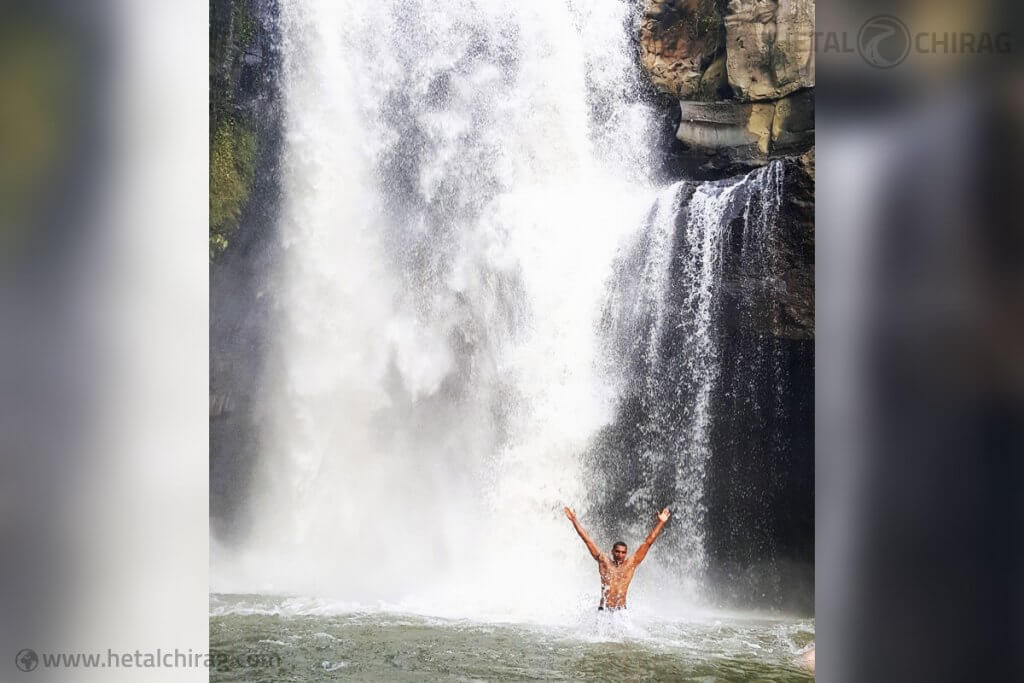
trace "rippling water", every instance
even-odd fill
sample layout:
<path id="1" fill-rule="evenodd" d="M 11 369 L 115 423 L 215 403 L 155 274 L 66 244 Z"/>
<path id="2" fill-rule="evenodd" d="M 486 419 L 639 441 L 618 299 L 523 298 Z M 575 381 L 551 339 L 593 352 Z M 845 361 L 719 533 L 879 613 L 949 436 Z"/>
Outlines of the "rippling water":
<path id="1" fill-rule="evenodd" d="M 814 641 L 814 619 L 748 617 L 733 615 L 706 615 L 690 620 L 667 621 L 633 613 L 616 614 L 587 612 L 561 625 L 494 623 L 434 618 L 390 611 L 363 609 L 316 600 L 249 595 L 215 595 L 211 597 L 210 650 L 230 657 L 211 669 L 211 681 L 299 681 L 352 680 L 371 681 L 588 679 L 593 680 L 776 681 L 806 681 L 814 678 L 797 663 Z"/>

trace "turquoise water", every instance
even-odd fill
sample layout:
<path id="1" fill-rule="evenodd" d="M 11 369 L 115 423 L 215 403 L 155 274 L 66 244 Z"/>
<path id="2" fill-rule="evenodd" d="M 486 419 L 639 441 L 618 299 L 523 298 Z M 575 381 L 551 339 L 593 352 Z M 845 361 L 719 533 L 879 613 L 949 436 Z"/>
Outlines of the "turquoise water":
<path id="1" fill-rule="evenodd" d="M 559 625 L 496 623 L 436 618 L 385 611 L 371 611 L 287 598 L 250 595 L 212 595 L 209 645 L 222 664 L 211 667 L 210 681 L 312 681 L 335 680 L 382 681 L 572 680 L 773 681 L 809 681 L 814 677 L 797 662 L 814 640 L 814 619 L 709 615 L 687 620 L 668 621 L 635 614 L 581 613 L 576 621 Z"/>

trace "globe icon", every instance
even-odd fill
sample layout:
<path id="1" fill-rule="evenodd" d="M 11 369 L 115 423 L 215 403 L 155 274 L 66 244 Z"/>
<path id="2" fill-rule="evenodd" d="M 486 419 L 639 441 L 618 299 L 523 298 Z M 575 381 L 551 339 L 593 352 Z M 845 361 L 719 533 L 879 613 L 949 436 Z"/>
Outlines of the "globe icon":
<path id="1" fill-rule="evenodd" d="M 24 672 L 29 672 L 34 670 L 38 665 L 39 661 L 37 653 L 34 650 L 25 648 L 18 652 L 16 656 L 16 664 L 19 669 Z"/>

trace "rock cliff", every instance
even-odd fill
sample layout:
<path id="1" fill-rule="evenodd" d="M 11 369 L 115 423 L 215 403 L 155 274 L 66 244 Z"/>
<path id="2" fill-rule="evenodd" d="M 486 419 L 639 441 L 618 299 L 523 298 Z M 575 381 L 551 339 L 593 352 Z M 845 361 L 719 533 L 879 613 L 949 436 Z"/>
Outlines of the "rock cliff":
<path id="1" fill-rule="evenodd" d="M 210 179 L 210 212 L 209 235 L 210 265 L 210 446 L 211 523 L 222 540 L 239 531 L 238 507 L 246 492 L 256 447 L 256 417 L 253 397 L 259 394 L 258 380 L 266 343 L 267 299 L 262 293 L 274 257 L 273 248 L 280 194 L 278 173 L 282 118 L 278 80 L 280 58 L 276 0 L 210 0 Z"/>
<path id="2" fill-rule="evenodd" d="M 814 3 L 810 0 L 713 0 L 645 0 L 639 28 L 640 59 L 653 85 L 661 92 L 680 100 L 679 124 L 675 134 L 687 153 L 687 170 L 698 175 L 728 174 L 784 156 L 799 156 L 814 144 Z"/>

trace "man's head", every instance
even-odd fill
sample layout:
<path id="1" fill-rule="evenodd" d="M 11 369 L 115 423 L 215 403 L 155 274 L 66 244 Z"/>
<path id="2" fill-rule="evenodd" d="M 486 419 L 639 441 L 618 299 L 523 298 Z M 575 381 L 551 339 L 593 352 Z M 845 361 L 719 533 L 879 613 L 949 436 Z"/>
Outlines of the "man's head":
<path id="1" fill-rule="evenodd" d="M 627 546 L 623 541 L 618 541 L 613 545 L 612 554 L 613 561 L 617 564 L 621 563 L 626 559 L 627 553 Z"/>

